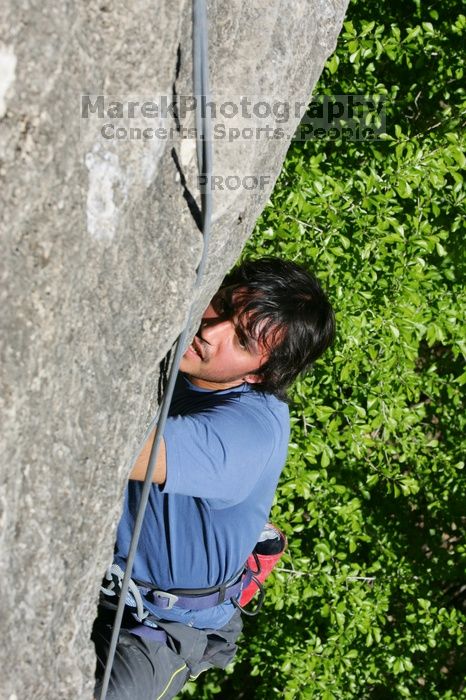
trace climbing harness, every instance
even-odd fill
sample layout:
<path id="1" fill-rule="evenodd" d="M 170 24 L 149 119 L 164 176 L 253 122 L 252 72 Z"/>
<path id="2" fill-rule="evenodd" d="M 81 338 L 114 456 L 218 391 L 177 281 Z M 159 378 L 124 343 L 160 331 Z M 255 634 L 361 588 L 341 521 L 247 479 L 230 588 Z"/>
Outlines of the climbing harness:
<path id="1" fill-rule="evenodd" d="M 159 590 L 154 584 L 131 578 L 124 605 L 132 609 L 132 615 L 138 621 L 143 623 L 149 615 L 149 611 L 145 608 L 142 596 L 150 603 L 161 610 L 171 610 L 175 605 L 179 608 L 189 610 L 203 610 L 214 607 L 232 599 L 238 599 L 244 587 L 248 585 L 252 579 L 252 572 L 245 568 L 226 583 L 208 588 L 196 589 L 171 589 L 167 591 Z M 112 564 L 108 569 L 101 587 L 102 603 L 105 607 L 115 608 L 111 600 L 115 596 L 120 597 L 124 572 L 117 564 Z"/>
<path id="2" fill-rule="evenodd" d="M 167 591 L 159 590 L 156 585 L 133 578 L 130 579 L 125 599 L 125 605 L 131 612 L 133 619 L 142 624 L 131 626 L 131 633 L 144 637 L 155 638 L 159 641 L 164 639 L 163 635 L 155 636 L 158 619 L 151 615 L 144 603 L 143 597 L 151 604 L 161 610 L 170 610 L 175 606 L 182 609 L 199 611 L 214 607 L 229 600 L 247 616 L 256 616 L 261 609 L 264 598 L 263 583 L 283 554 L 287 543 L 285 535 L 275 526 L 269 523 L 264 528 L 254 549 L 243 568 L 227 582 L 210 588 L 194 589 L 171 589 Z M 101 587 L 101 605 L 113 610 L 117 607 L 112 600 L 121 596 L 124 571 L 115 562 L 108 568 Z M 248 610 L 244 606 L 248 604 L 258 591 L 259 595 L 254 609 Z"/>
<path id="3" fill-rule="evenodd" d="M 99 700 L 106 699 L 114 657 L 123 617 L 126 597 L 130 587 L 131 574 L 147 505 L 158 452 L 161 442 L 175 385 L 179 365 L 187 344 L 191 318 L 194 304 L 189 309 L 184 329 L 177 340 L 173 361 L 162 402 L 141 496 L 121 587 Z M 196 107 L 197 153 L 199 181 L 207 184 L 201 190 L 201 216 L 203 239 L 203 251 L 197 271 L 194 293 L 198 290 L 206 267 L 212 216 L 212 131 L 210 115 L 198 101 Z M 209 83 L 207 13 L 205 0 L 193 0 L 193 82 L 195 94 L 203 100 L 208 101 L 210 97 Z"/>

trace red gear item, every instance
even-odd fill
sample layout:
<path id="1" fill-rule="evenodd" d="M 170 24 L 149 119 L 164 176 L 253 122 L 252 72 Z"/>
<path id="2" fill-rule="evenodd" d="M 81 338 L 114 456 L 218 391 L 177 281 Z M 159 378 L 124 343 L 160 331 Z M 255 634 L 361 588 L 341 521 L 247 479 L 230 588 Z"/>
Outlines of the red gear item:
<path id="1" fill-rule="evenodd" d="M 255 579 L 263 583 L 282 556 L 287 546 L 287 540 L 284 534 L 274 525 L 267 522 L 253 551 L 247 561 L 247 566 L 252 572 L 254 577 L 242 592 L 239 603 L 241 607 L 247 605 L 259 589 Z"/>

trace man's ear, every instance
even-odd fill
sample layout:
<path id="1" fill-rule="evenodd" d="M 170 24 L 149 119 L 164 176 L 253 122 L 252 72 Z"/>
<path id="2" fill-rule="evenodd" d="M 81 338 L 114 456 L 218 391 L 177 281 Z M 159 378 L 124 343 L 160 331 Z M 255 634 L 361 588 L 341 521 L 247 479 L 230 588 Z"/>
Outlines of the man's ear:
<path id="1" fill-rule="evenodd" d="M 259 383 L 262 381 L 262 377 L 260 375 L 256 374 L 248 374 L 243 378 L 246 383 L 254 384 Z"/>

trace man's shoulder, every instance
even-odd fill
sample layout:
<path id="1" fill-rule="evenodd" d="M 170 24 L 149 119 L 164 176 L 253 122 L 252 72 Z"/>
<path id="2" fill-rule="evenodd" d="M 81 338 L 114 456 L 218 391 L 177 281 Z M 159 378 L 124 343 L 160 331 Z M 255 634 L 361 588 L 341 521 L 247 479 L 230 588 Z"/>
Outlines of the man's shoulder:
<path id="1" fill-rule="evenodd" d="M 249 410 L 269 412 L 286 419 L 289 414 L 287 404 L 272 394 L 259 391 L 246 383 L 223 390 L 203 390 L 193 385 L 185 375 L 180 374 L 172 404 L 171 411 L 172 415 L 192 414 L 208 410 L 225 409 L 236 410 L 240 414 Z"/>
<path id="2" fill-rule="evenodd" d="M 238 438 L 251 448 L 251 442 L 257 442 L 257 447 L 264 442 L 287 442 L 289 435 L 289 412 L 287 404 L 271 394 L 262 393 L 250 388 L 240 392 L 225 394 L 221 400 L 207 411 L 210 416 L 212 427 L 237 434 Z"/>
<path id="3" fill-rule="evenodd" d="M 288 440 L 289 430 L 289 414 L 287 404 L 271 394 L 260 392 L 246 384 L 222 391 L 213 391 L 199 390 L 187 380 L 179 388 L 170 410 L 170 415 L 176 429 L 204 435 L 213 433 L 226 439 L 244 440 L 248 445 L 256 438 L 260 442 L 272 440 L 281 442 Z"/>
<path id="4" fill-rule="evenodd" d="M 288 405 L 283 401 L 271 393 L 260 392 L 259 390 L 250 388 L 249 391 L 245 392 L 242 398 L 243 404 L 248 404 L 255 410 L 261 410 L 268 412 L 270 412 L 278 417 L 285 419 L 288 419 L 289 415 Z"/>

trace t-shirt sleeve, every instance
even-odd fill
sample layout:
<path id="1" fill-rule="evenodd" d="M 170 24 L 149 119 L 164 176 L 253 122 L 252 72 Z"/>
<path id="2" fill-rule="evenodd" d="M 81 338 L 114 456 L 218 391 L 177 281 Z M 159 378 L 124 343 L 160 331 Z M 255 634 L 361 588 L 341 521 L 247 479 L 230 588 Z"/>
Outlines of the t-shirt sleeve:
<path id="1" fill-rule="evenodd" d="M 218 407 L 214 407 L 195 414 L 174 416 L 168 419 L 164 434 L 167 458 L 167 476 L 163 491 L 167 493 L 221 500 L 229 504 L 235 504 L 247 497 L 259 479 L 273 452 L 275 441 L 273 417 L 267 418 L 236 402 Z"/>

